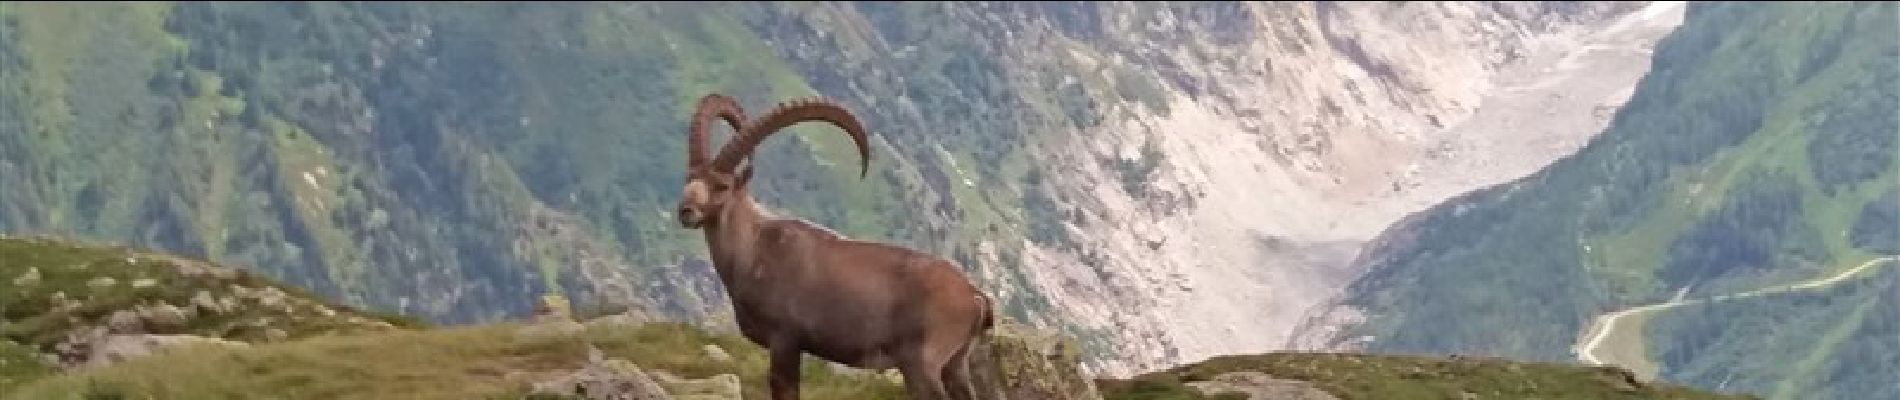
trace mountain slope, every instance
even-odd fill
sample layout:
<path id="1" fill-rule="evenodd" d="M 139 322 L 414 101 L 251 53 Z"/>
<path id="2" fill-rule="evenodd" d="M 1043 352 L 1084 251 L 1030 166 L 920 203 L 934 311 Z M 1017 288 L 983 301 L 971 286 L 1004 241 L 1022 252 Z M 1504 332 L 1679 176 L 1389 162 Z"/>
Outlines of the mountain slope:
<path id="1" fill-rule="evenodd" d="M 232 310 L 199 313 L 197 307 L 218 308 L 171 296 L 173 292 L 222 292 L 223 287 L 250 287 L 244 293 L 278 291 L 271 303 L 309 311 L 329 303 L 305 290 L 246 274 L 244 270 L 169 254 L 69 242 L 60 238 L 0 237 L 0 305 L 0 397 L 42 399 L 147 398 L 388 398 L 398 394 L 412 399 L 639 398 L 654 392 L 701 400 L 756 398 L 766 395 L 766 352 L 732 332 L 710 332 L 679 323 L 647 321 L 639 314 L 619 314 L 577 321 L 554 309 L 530 321 L 508 321 L 467 326 L 431 327 L 349 311 L 272 314 L 278 308 L 237 293 Z M 983 399 L 1204 399 L 1196 387 L 1221 381 L 1247 391 L 1249 381 L 1225 379 L 1236 374 L 1275 377 L 1276 385 L 1296 385 L 1319 395 L 1343 399 L 1472 396 L 1707 399 L 1738 398 L 1673 386 L 1631 382 L 1626 373 L 1615 369 L 1488 359 L 1460 359 L 1352 354 L 1273 354 L 1225 357 L 1129 380 L 1094 381 L 1080 374 L 1074 344 L 1062 337 L 1007 324 L 999 326 L 972 355 L 976 386 Z M 152 302 L 176 302 L 192 308 L 164 338 L 199 337 L 225 346 L 168 345 L 146 354 L 126 354 L 86 366 L 45 364 L 41 359 L 55 347 L 21 340 L 28 333 L 64 334 L 91 330 L 92 320 L 71 326 L 39 323 L 135 304 L 142 310 Z M 896 375 L 853 373 L 807 357 L 801 376 L 803 394 L 815 398 L 889 399 L 904 398 Z M 262 339 L 225 330 L 231 321 L 261 316 L 274 321 L 257 327 L 290 331 L 283 337 Z M 38 304 L 50 292 L 73 293 L 77 310 Z M 575 381 L 615 379 L 624 384 L 591 386 L 602 391 L 571 392 Z M 153 282 L 105 285 L 91 283 L 104 279 Z M 97 322 L 120 330 L 119 322 Z M 218 336 L 243 343 L 219 342 Z"/>
<path id="2" fill-rule="evenodd" d="M 1706 298 L 1790 283 L 1856 266 L 1894 249 L 1885 225 L 1891 225 L 1890 197 L 1900 179 L 1900 166 L 1894 162 L 1900 93 L 1890 84 L 1900 78 L 1900 45 L 1890 39 L 1897 9 L 1892 3 L 1694 3 L 1682 28 L 1658 44 L 1654 68 L 1605 132 L 1577 154 L 1521 181 L 1479 191 L 1440 205 L 1387 232 L 1360 260 L 1371 269 L 1332 308 L 1315 313 L 1314 321 L 1362 321 L 1340 332 L 1308 327 L 1301 336 L 1331 345 L 1381 351 L 1486 354 L 1545 360 L 1571 360 L 1567 348 L 1594 314 L 1631 305 L 1663 302 L 1673 296 Z M 1650 322 L 1641 343 L 1623 343 L 1661 362 L 1661 377 L 1688 383 L 1774 395 L 1893 396 L 1892 389 L 1853 383 L 1897 373 L 1878 353 L 1844 354 L 1845 350 L 1865 351 L 1895 318 L 1878 310 L 1887 278 L 1881 275 L 1823 292 L 1735 301 L 1663 314 Z M 1739 328 L 1756 321 L 1779 320 L 1772 333 Z"/>
<path id="3" fill-rule="evenodd" d="M 136 244 L 246 266 L 350 304 L 456 324 L 526 314 L 539 294 L 558 293 L 583 303 L 636 304 L 665 315 L 713 322 L 726 306 L 697 238 L 667 217 L 677 196 L 686 120 L 695 99 L 711 91 L 733 95 L 755 114 L 784 98 L 816 94 L 838 99 L 861 114 L 873 133 L 874 173 L 860 181 L 847 143 L 827 127 L 801 127 L 761 148 L 757 197 L 855 237 L 915 246 L 962 261 L 1010 317 L 1076 332 L 1104 370 L 1126 373 L 1226 352 L 1275 350 L 1300 312 L 1360 273 L 1346 262 L 1358 245 L 1395 219 L 1454 193 L 1521 176 L 1571 151 L 1601 128 L 1647 69 L 1647 46 L 1680 19 L 1680 4 L 1627 2 L 1453 3 L 887 3 L 623 3 L 151 2 L 89 5 L 0 1 L 0 193 L 0 231 L 54 234 Z"/>

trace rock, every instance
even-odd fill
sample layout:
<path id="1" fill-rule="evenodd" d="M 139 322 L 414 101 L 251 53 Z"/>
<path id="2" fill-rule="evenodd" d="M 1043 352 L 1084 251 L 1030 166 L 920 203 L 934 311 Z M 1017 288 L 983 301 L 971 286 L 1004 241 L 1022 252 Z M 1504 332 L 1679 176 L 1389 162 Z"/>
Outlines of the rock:
<path id="1" fill-rule="evenodd" d="M 205 290 L 200 290 L 193 295 L 190 301 L 193 306 L 205 313 L 210 314 L 221 314 L 229 310 L 219 303 L 215 297 Z"/>
<path id="2" fill-rule="evenodd" d="M 20 287 L 25 287 L 37 285 L 41 279 L 41 273 L 37 267 L 32 267 L 25 273 L 17 277 L 12 280 L 13 285 Z"/>
<path id="3" fill-rule="evenodd" d="M 83 304 L 78 301 L 69 299 L 63 291 L 56 291 L 49 296 L 49 304 L 52 306 L 48 313 L 58 313 L 70 311 L 78 308 Z"/>
<path id="4" fill-rule="evenodd" d="M 106 322 L 106 326 L 110 333 L 119 334 L 134 334 L 145 333 L 145 329 L 143 319 L 139 317 L 137 312 L 129 310 L 120 310 L 114 312 L 107 317 Z"/>
<path id="5" fill-rule="evenodd" d="M 133 358 L 156 354 L 161 354 L 201 345 L 211 345 L 238 348 L 249 347 L 244 343 L 193 335 L 146 335 L 140 334 L 126 335 L 112 334 L 90 343 L 90 353 L 82 365 L 89 367 L 103 366 Z"/>
<path id="6" fill-rule="evenodd" d="M 335 311 L 327 307 L 319 306 L 314 307 L 314 312 L 320 316 L 326 318 L 332 318 L 337 315 Z"/>
<path id="7" fill-rule="evenodd" d="M 684 379 L 664 371 L 654 371 L 651 376 L 668 393 L 678 400 L 742 400 L 743 392 L 740 379 L 735 374 L 724 374 L 702 379 Z"/>
<path id="8" fill-rule="evenodd" d="M 226 296 L 218 299 L 217 303 L 220 308 L 226 312 L 234 312 L 239 308 L 240 302 L 237 298 Z"/>
<path id="9" fill-rule="evenodd" d="M 228 291 L 239 300 L 250 300 L 255 299 L 256 295 L 253 289 L 248 287 L 236 284 L 232 284 L 228 286 Z"/>
<path id="10" fill-rule="evenodd" d="M 672 399 L 663 387 L 632 363 L 621 359 L 606 359 L 599 350 L 590 348 L 589 362 L 581 369 L 560 377 L 533 384 L 532 393 L 536 395 L 569 396 L 590 400 L 649 400 Z"/>
<path id="11" fill-rule="evenodd" d="M 97 277 L 87 282 L 87 286 L 97 289 L 109 288 L 116 285 L 117 283 L 116 279 L 109 277 Z"/>
<path id="12" fill-rule="evenodd" d="M 1072 339 L 1059 333 L 1043 331 L 1008 323 L 999 323 L 970 355 L 970 368 L 977 397 L 983 399 L 1101 399 L 1093 380 L 1082 372 L 1078 349 Z"/>
<path id="13" fill-rule="evenodd" d="M 732 357 L 722 348 L 713 344 L 708 344 L 703 346 L 702 350 L 706 353 L 709 359 L 718 362 L 728 362 L 732 361 Z"/>
<path id="14" fill-rule="evenodd" d="M 188 319 L 183 310 L 169 304 L 160 302 L 156 305 L 148 307 L 143 306 L 139 307 L 137 313 L 144 322 L 147 328 L 157 332 L 167 332 L 182 331 L 187 325 Z"/>
<path id="15" fill-rule="evenodd" d="M 145 288 L 152 287 L 157 285 L 157 280 L 149 278 L 143 278 L 131 281 L 131 286 L 134 288 Z"/>
<path id="16" fill-rule="evenodd" d="M 1320 389 L 1311 383 L 1302 381 L 1279 379 L 1264 373 L 1252 371 L 1240 371 L 1220 374 L 1207 381 L 1189 382 L 1185 384 L 1209 396 L 1225 393 L 1238 393 L 1247 395 L 1250 400 L 1282 399 L 1289 400 L 1338 400 L 1338 398 Z"/>
<path id="17" fill-rule="evenodd" d="M 256 298 L 260 306 L 269 309 L 287 308 L 287 304 L 285 302 L 286 294 L 275 287 L 267 286 L 262 289 L 254 292 L 257 296 Z"/>
<path id="18" fill-rule="evenodd" d="M 289 334 L 281 329 L 275 328 L 267 328 L 264 332 L 267 341 L 272 342 L 281 342 L 289 339 Z"/>

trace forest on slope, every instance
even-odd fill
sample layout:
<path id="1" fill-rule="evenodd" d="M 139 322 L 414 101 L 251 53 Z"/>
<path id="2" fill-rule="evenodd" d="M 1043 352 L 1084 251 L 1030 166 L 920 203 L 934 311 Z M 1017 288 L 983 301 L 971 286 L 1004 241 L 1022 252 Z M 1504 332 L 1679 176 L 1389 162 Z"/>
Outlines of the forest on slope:
<path id="1" fill-rule="evenodd" d="M 1372 270 L 1353 285 L 1335 313 L 1363 313 L 1364 322 L 1333 338 L 1336 344 L 1376 351 L 1483 354 L 1557 361 L 1575 359 L 1567 350 L 1592 316 L 1610 309 L 1665 301 L 1680 292 L 1689 298 L 1704 298 L 1782 285 L 1843 270 L 1895 252 L 1900 168 L 1896 163 L 1896 132 L 1900 132 L 1900 44 L 1891 35 L 1900 13 L 1895 3 L 1715 3 L 1691 3 L 1681 28 L 1658 44 L 1652 70 L 1606 131 L 1577 154 L 1521 181 L 1476 192 L 1439 206 L 1388 232 L 1381 246 L 1362 255 Z M 1881 383 L 1900 373 L 1893 345 L 1895 273 L 1887 270 L 1823 291 L 1769 296 L 1669 311 L 1650 323 L 1639 346 L 1660 363 L 1662 379 L 1778 398 L 1886 398 L 1900 396 L 1900 387 Z"/>
<path id="2" fill-rule="evenodd" d="M 789 5 L 683 6 L 659 3 L 591 4 L 492 3 L 488 4 L 334 2 L 70 4 L 10 2 L 0 5 L 0 180 L 0 230 L 124 241 L 257 268 L 345 301 L 457 323 L 524 314 L 537 293 L 566 291 L 572 298 L 641 303 L 659 313 L 696 319 L 724 301 L 695 255 L 697 239 L 667 218 L 681 173 L 684 130 L 692 102 L 707 92 L 727 92 L 756 113 L 790 97 L 814 95 L 826 77 L 806 81 L 748 29 Z M 902 148 L 887 145 L 900 111 L 853 103 L 877 135 L 872 175 L 859 181 L 847 140 L 824 128 L 796 127 L 800 140 L 779 138 L 760 151 L 758 197 L 851 235 L 912 244 L 969 262 L 967 243 L 940 223 L 898 220 L 1015 208 L 1020 196 L 1003 189 L 952 188 L 935 161 L 938 146 L 987 150 L 962 154 L 974 165 L 993 166 L 1021 144 L 1000 145 L 986 119 L 968 117 L 985 103 L 953 94 L 983 89 L 982 79 L 959 77 L 960 89 L 927 74 L 910 79 L 917 92 L 939 94 L 949 110 L 928 115 L 935 121 L 963 121 Z M 1004 294 L 1011 315 L 1025 319 L 1034 295 Z M 975 173 L 1024 175 L 1020 159 L 1014 168 L 982 168 Z"/>

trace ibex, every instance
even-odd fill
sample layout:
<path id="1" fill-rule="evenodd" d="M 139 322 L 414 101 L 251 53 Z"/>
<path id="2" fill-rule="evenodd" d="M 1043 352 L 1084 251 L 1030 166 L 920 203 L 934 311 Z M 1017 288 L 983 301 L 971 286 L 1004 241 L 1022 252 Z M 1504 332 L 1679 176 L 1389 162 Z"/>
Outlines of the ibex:
<path id="1" fill-rule="evenodd" d="M 801 356 L 806 353 L 852 367 L 875 370 L 899 369 L 912 399 L 973 399 L 967 358 L 977 340 L 994 325 L 991 300 L 967 280 L 958 264 L 931 254 L 899 246 L 847 238 L 817 224 L 800 219 L 775 217 L 760 207 L 747 192 L 754 165 L 739 166 L 764 139 L 786 127 L 806 121 L 830 122 L 850 135 L 860 156 L 860 179 L 868 172 L 869 146 L 863 126 L 848 110 L 826 100 L 806 99 L 785 102 L 756 120 L 747 120 L 738 104 L 728 96 L 713 93 L 701 99 L 689 125 L 687 176 L 676 216 L 683 227 L 703 231 L 713 266 L 727 293 L 742 335 L 769 352 L 769 387 L 773 400 L 798 399 Z M 723 119 L 736 132 L 713 159 L 707 159 L 708 130 L 713 118 Z"/>

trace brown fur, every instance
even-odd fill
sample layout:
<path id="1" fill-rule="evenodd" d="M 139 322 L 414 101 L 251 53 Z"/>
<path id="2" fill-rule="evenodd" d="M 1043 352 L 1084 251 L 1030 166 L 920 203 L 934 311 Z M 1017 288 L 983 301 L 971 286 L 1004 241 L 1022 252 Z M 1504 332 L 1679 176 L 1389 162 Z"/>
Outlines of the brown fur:
<path id="1" fill-rule="evenodd" d="M 753 166 L 733 171 L 767 136 L 794 123 L 825 120 L 845 129 L 859 148 L 863 170 L 868 170 L 868 139 L 854 117 L 840 106 L 824 101 L 790 101 L 756 120 L 746 120 L 734 101 L 716 93 L 702 99 L 689 133 L 689 170 L 678 215 L 684 227 L 702 229 L 714 267 L 727 292 L 743 336 L 769 350 L 771 360 L 769 384 L 774 400 L 798 399 L 799 359 L 807 353 L 830 361 L 865 369 L 900 369 L 913 399 L 973 399 L 966 359 L 972 345 L 994 325 L 991 301 L 967 279 L 959 265 L 938 256 L 895 245 L 850 239 L 803 219 L 773 217 L 753 201 L 747 189 Z M 707 125 L 714 117 L 723 119 L 739 132 L 713 159 L 704 154 Z"/>

